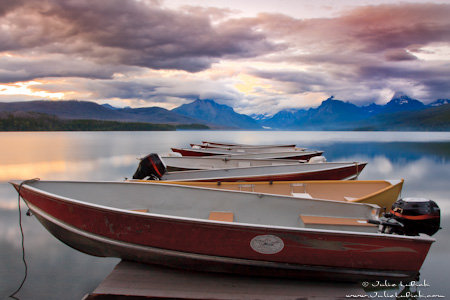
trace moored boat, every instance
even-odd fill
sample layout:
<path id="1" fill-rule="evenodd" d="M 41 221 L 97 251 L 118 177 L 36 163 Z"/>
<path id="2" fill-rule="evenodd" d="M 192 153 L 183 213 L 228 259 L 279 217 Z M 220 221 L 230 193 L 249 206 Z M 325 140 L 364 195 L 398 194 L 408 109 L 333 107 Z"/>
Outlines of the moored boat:
<path id="1" fill-rule="evenodd" d="M 244 152 L 251 152 L 255 153 L 264 152 L 280 152 L 301 151 L 305 151 L 307 148 L 292 147 L 288 147 L 266 146 L 224 146 L 220 145 L 200 144 L 190 144 L 192 149 L 214 149 L 223 151 Z"/>
<path id="2" fill-rule="evenodd" d="M 281 165 L 296 164 L 306 162 L 305 160 L 296 160 L 264 159 L 252 159 L 228 157 L 215 156 L 201 157 L 192 157 L 188 156 L 184 157 L 170 156 L 162 156 L 161 159 L 164 163 L 168 171 L 196 170 L 209 169 L 237 168 L 246 167 Z"/>
<path id="3" fill-rule="evenodd" d="M 225 142 L 220 142 L 206 141 L 202 141 L 203 146 L 204 145 L 208 145 L 212 146 L 216 145 L 217 146 L 238 147 L 294 147 L 297 145 L 293 144 L 285 144 L 265 145 L 259 145 L 241 144 Z"/>
<path id="4" fill-rule="evenodd" d="M 274 195 L 215 190 L 160 183 L 96 182 L 74 182 L 37 181 L 24 183 L 12 182 L 34 215 L 53 235 L 68 245 L 83 252 L 97 256 L 117 257 L 128 260 L 203 271 L 238 273 L 256 275 L 354 281 L 365 280 L 408 280 L 416 277 L 434 239 L 424 235 L 409 236 L 380 233 L 377 228 L 369 223 L 377 220 L 377 212 L 372 205 L 322 200 L 302 199 Z"/>
<path id="5" fill-rule="evenodd" d="M 249 167 L 230 168 L 222 169 L 196 170 L 173 172 L 168 172 L 164 163 L 157 154 L 150 154 L 142 159 L 132 179 L 142 179 L 146 178 L 173 181 L 281 181 L 304 180 L 342 180 L 355 179 L 365 167 L 367 163 L 363 162 L 322 163 L 307 163 L 303 164 L 297 163 L 293 164 Z"/>
<path id="6" fill-rule="evenodd" d="M 219 155 L 224 157 L 228 156 L 233 157 L 235 156 L 239 158 L 266 159 L 284 159 L 307 160 L 312 157 L 322 155 L 323 151 L 292 151 L 268 152 L 260 151 L 257 153 L 242 151 L 237 150 L 231 151 L 216 149 L 199 149 L 177 148 L 170 148 L 174 152 L 179 153 L 183 156 L 217 156 Z"/>
<path id="7" fill-rule="evenodd" d="M 315 181 L 291 181 L 257 182 L 248 183 L 236 182 L 222 182 L 218 183 L 206 182 L 166 182 L 172 184 L 185 185 L 206 188 L 224 190 L 242 191 L 263 194 L 270 194 L 288 196 L 303 198 L 319 199 L 348 202 L 376 204 L 385 210 L 389 210 L 398 199 L 401 192 L 404 180 L 368 180 L 346 181 L 325 180 Z"/>

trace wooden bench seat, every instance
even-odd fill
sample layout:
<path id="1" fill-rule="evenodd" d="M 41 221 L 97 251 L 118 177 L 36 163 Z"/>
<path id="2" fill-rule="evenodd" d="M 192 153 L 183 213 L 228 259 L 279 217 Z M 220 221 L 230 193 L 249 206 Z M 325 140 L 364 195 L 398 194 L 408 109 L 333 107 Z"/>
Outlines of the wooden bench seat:
<path id="1" fill-rule="evenodd" d="M 298 193 L 292 192 L 291 194 L 293 197 L 300 198 L 313 199 L 313 197 L 308 193 Z"/>
<path id="2" fill-rule="evenodd" d="M 325 225 L 348 226 L 372 226 L 372 227 L 376 226 L 376 225 L 368 223 L 367 220 L 361 219 L 348 218 L 336 217 L 312 216 L 300 215 L 301 220 L 302 220 L 305 225 Z"/>
<path id="3" fill-rule="evenodd" d="M 212 211 L 209 215 L 209 220 L 219 221 L 232 222 L 234 221 L 234 215 L 232 212 L 216 211 Z"/>
<path id="4" fill-rule="evenodd" d="M 147 213 L 150 211 L 147 209 L 130 209 L 131 211 L 138 212 L 142 212 Z"/>

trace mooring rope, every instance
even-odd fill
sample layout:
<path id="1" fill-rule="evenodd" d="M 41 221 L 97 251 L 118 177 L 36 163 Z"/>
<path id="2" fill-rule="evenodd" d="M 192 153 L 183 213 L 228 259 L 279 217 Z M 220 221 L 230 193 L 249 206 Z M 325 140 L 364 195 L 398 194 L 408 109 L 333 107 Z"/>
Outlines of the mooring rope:
<path id="1" fill-rule="evenodd" d="M 36 178 L 32 179 L 26 180 L 20 183 L 18 190 L 18 200 L 19 220 L 19 225 L 21 236 L 22 257 L 23 263 L 24 263 L 25 271 L 24 277 L 20 285 L 13 293 L 8 296 L 11 298 L 19 300 L 18 299 L 20 298 L 16 298 L 15 295 L 20 291 L 24 284 L 27 278 L 28 274 L 28 266 L 26 262 L 25 254 L 24 237 L 23 229 L 22 224 L 22 220 L 21 205 L 20 200 L 21 196 L 20 193 L 21 189 L 24 184 L 34 182 L 40 180 L 39 178 Z"/>

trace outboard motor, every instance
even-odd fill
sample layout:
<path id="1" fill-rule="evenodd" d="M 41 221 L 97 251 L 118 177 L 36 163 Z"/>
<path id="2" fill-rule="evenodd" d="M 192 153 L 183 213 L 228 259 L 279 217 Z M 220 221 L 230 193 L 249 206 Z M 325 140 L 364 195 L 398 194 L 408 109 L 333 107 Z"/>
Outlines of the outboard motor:
<path id="1" fill-rule="evenodd" d="M 133 176 L 133 179 L 143 179 L 147 177 L 151 180 L 159 180 L 163 176 L 166 171 L 166 167 L 164 163 L 160 158 L 158 154 L 152 153 L 142 158 L 136 171 Z"/>
<path id="2" fill-rule="evenodd" d="M 393 205 L 389 213 L 386 214 L 383 219 L 386 219 L 382 223 L 383 226 L 387 227 L 386 233 L 393 233 L 414 236 L 419 235 L 419 233 L 424 233 L 430 236 L 434 235 L 440 228 L 440 208 L 434 201 L 422 198 L 404 198 L 396 201 Z"/>

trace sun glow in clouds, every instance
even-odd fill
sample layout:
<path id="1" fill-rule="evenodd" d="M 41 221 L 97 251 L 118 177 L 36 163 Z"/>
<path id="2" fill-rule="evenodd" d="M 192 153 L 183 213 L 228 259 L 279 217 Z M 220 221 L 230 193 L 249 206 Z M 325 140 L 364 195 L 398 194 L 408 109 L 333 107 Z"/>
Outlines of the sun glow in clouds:
<path id="1" fill-rule="evenodd" d="M 44 83 L 37 81 L 30 81 L 26 82 L 18 82 L 10 84 L 0 84 L 0 95 L 17 95 L 32 96 L 54 100 L 59 100 L 64 99 L 64 93 L 60 92 L 51 92 L 37 89 L 39 88 L 36 87 Z"/>
<path id="2" fill-rule="evenodd" d="M 450 57 L 450 45 L 445 44 L 441 43 L 436 43 L 431 45 L 423 47 L 415 51 L 406 50 L 411 53 L 417 57 L 422 60 L 430 61 L 435 60 L 439 60 L 443 61 L 446 60 Z"/>
<path id="3" fill-rule="evenodd" d="M 273 90 L 273 86 L 270 84 L 264 83 L 262 79 L 249 75 L 245 74 L 241 74 L 237 77 L 239 81 L 239 82 L 233 86 L 241 93 L 248 95 L 252 95 L 251 94 L 257 95 L 258 93 L 261 89 L 268 90 Z"/>

